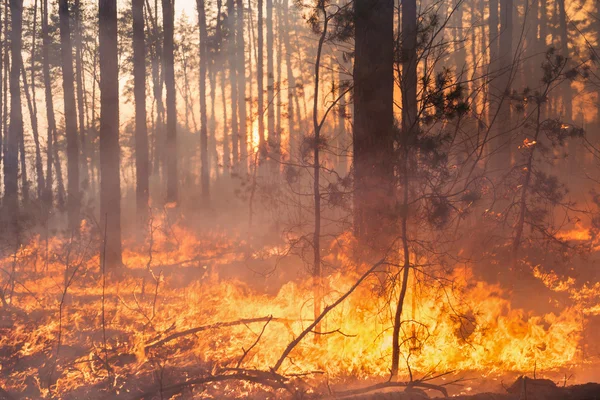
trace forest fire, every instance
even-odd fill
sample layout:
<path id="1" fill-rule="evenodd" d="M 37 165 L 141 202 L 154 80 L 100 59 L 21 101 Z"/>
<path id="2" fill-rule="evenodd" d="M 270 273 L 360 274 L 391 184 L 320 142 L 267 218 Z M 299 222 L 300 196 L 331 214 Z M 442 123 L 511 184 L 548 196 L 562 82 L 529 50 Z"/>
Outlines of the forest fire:
<path id="1" fill-rule="evenodd" d="M 98 256 L 90 252 L 90 241 L 84 247 L 69 239 L 50 238 L 47 243 L 38 236 L 11 257 L 2 260 L 2 270 L 18 269 L 20 279 L 11 290 L 6 290 L 0 347 L 5 375 L 0 384 L 3 388 L 30 398 L 52 396 L 62 398 L 88 396 L 110 384 L 118 397 L 134 398 L 145 390 L 178 378 L 185 383 L 194 374 L 223 377 L 247 370 L 270 374 L 279 362 L 282 376 L 303 381 L 308 394 L 318 392 L 326 380 L 332 387 L 350 379 L 360 382 L 389 376 L 393 306 L 388 297 L 400 288 L 383 288 L 380 279 L 372 274 L 322 320 L 320 334 L 305 336 L 281 362 L 283 352 L 314 320 L 312 283 L 299 280 L 286 283 L 270 293 L 254 289 L 245 281 L 219 276 L 224 264 L 258 257 L 243 252 L 224 236 L 210 234 L 203 238 L 177 225 L 155 230 L 152 248 L 132 244 L 124 253 L 124 262 L 130 272 L 115 285 L 105 286 Z M 562 373 L 589 365 L 582 352 L 585 319 L 600 310 L 600 286 L 588 287 L 573 293 L 574 305 L 544 314 L 513 308 L 506 293 L 499 286 L 475 280 L 468 264 L 435 279 L 415 269 L 405 303 L 409 305 L 401 334 L 402 354 L 411 376 L 460 378 L 460 374 L 476 372 L 483 376 L 500 377 L 510 372 Z M 324 304 L 332 304 L 352 288 L 369 265 L 345 265 L 351 259 L 342 249 L 350 247 L 351 235 L 345 234 L 335 241 L 329 257 L 338 261 L 339 271 L 326 276 Z M 201 389 L 244 398 L 258 389 L 251 383 L 243 385 L 232 384 Z M 558 277 L 537 276 L 554 291 L 570 291 L 573 282 L 558 282 Z M 161 375 L 167 366 L 180 372 L 167 377 Z M 260 259 L 267 263 L 268 250 L 260 252 Z M 85 243 L 89 235 L 85 228 L 79 241 Z"/>
<path id="2" fill-rule="evenodd" d="M 600 398 L 600 372 L 600 55 L 600 2 L 586 0 L 303 0 L 3 0 L 0 9 L 0 399 L 284 399 L 415 400 L 443 396 L 466 400 L 588 400 Z"/>

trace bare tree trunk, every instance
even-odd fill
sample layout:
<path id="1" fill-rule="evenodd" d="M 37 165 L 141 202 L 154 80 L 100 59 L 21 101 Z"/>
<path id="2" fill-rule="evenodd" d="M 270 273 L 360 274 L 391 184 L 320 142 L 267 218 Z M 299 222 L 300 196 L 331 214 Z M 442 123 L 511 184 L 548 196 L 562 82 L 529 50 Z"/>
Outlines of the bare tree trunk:
<path id="1" fill-rule="evenodd" d="M 52 91 L 49 62 L 49 55 L 50 39 L 48 29 L 48 0 L 42 0 L 42 66 L 45 92 L 46 116 L 48 127 L 47 131 L 46 178 L 46 188 L 44 196 L 46 204 L 49 206 L 53 203 L 53 172 L 54 156 L 55 152 L 54 145 L 56 134 L 56 127 Z"/>
<path id="2" fill-rule="evenodd" d="M 231 94 L 231 137 L 232 159 L 232 167 L 234 171 L 237 171 L 239 162 L 239 136 L 238 113 L 238 95 L 237 61 L 236 32 L 235 28 L 236 24 L 235 11 L 235 5 L 234 0 L 227 0 L 227 10 L 228 14 L 227 18 L 228 36 L 228 46 L 229 75 Z"/>
<path id="3" fill-rule="evenodd" d="M 405 56 L 402 65 L 401 87 L 402 93 L 402 142 L 401 146 L 403 157 L 403 166 L 402 170 L 403 182 L 403 208 L 408 207 L 408 200 L 409 182 L 408 173 L 409 153 L 408 144 L 419 128 L 417 117 L 418 108 L 417 101 L 417 8 L 415 0 L 411 0 L 403 2 L 402 13 L 402 52 Z M 407 287 L 410 265 L 407 231 L 407 217 L 405 213 L 402 217 L 402 237 L 404 258 L 402 287 L 396 308 L 393 331 L 392 359 L 391 376 L 394 380 L 398 374 L 400 354 L 400 342 L 401 318 Z"/>
<path id="4" fill-rule="evenodd" d="M 64 100 L 64 110 L 67 144 L 68 193 L 67 207 L 69 227 L 73 231 L 78 230 L 80 219 L 80 200 L 79 185 L 80 181 L 79 168 L 79 139 L 77 131 L 77 121 L 74 82 L 73 64 L 69 8 L 68 0 L 59 0 L 60 33 Z"/>
<path id="5" fill-rule="evenodd" d="M 82 31 L 81 26 L 82 20 L 81 5 L 80 0 L 75 0 L 74 5 L 74 20 L 75 58 L 75 75 L 77 95 L 77 104 L 79 127 L 80 157 L 81 167 L 80 165 L 82 189 L 86 191 L 89 186 L 89 173 L 87 143 L 87 130 L 85 120 L 86 112 L 85 114 L 84 99 L 85 97 L 83 59 L 82 38 Z"/>
<path id="6" fill-rule="evenodd" d="M 19 139 L 19 158 L 20 166 L 21 186 L 21 190 L 22 198 L 24 205 L 28 204 L 30 200 L 29 182 L 28 178 L 27 163 L 26 161 L 27 157 L 25 147 L 25 134 L 24 129 L 21 129 Z M 23 65 L 21 60 L 21 69 Z"/>
<path id="7" fill-rule="evenodd" d="M 146 120 L 147 116 L 146 111 L 146 64 L 144 13 L 144 0 L 132 0 L 132 7 L 133 31 L 133 63 L 134 85 L 135 111 L 135 156 L 136 178 L 136 208 L 137 218 L 140 228 L 144 228 L 148 217 L 149 195 L 149 169 L 148 138 Z"/>
<path id="8" fill-rule="evenodd" d="M 257 95 L 258 107 L 257 111 L 258 115 L 259 157 L 261 161 L 265 159 L 267 155 L 267 150 L 265 138 L 264 117 L 264 72 L 263 67 L 264 63 L 263 24 L 263 0 L 258 0 L 257 32 Z"/>
<path id="9" fill-rule="evenodd" d="M 28 100 L 28 104 L 31 103 L 30 112 L 32 130 L 35 146 L 36 158 L 35 165 L 36 171 L 37 193 L 38 199 L 42 199 L 45 189 L 45 183 L 39 136 L 38 115 L 36 93 L 36 85 L 35 60 L 37 40 L 38 0 L 34 0 L 32 35 L 32 42 L 30 59 L 31 91 L 31 101 Z M 24 85 L 27 85 L 27 78 L 25 70 L 23 68 L 23 75 Z M 27 87 L 24 87 L 24 91 L 28 93 Z"/>
<path id="10" fill-rule="evenodd" d="M 289 144 L 289 151 L 291 156 L 294 157 L 298 149 L 298 140 L 295 128 L 294 102 L 296 95 L 296 86 L 293 68 L 291 58 L 292 51 L 291 47 L 289 29 L 290 31 L 289 4 L 289 0 L 283 0 L 283 23 L 282 32 L 285 51 L 285 56 L 287 76 L 287 80 L 288 90 L 287 88 L 288 98 L 287 109 Z"/>
<path id="11" fill-rule="evenodd" d="M 32 127 L 32 131 L 35 145 L 35 167 L 36 173 L 37 195 L 38 198 L 42 198 L 43 193 L 45 189 L 45 186 L 42 161 L 37 118 L 37 111 L 35 107 L 35 103 L 31 96 L 27 79 L 26 71 L 24 66 L 22 66 L 23 92 L 25 93 L 28 110 Z M 32 86 L 32 92 L 33 90 L 33 84 Z"/>
<path id="12" fill-rule="evenodd" d="M 167 202 L 178 202 L 178 177 L 177 142 L 177 120 L 176 97 L 175 83 L 174 60 L 174 44 L 173 40 L 174 30 L 174 21 L 173 0 L 162 0 L 163 18 L 164 40 L 163 50 L 164 50 L 165 75 L 167 114 L 167 142 L 166 146 L 167 150 L 166 164 L 167 170 Z"/>
<path id="13" fill-rule="evenodd" d="M 210 180 L 210 170 L 208 146 L 207 119 L 206 88 L 206 78 L 208 59 L 208 38 L 206 22 L 205 4 L 204 0 L 197 0 L 198 19 L 199 29 L 200 74 L 199 79 L 200 113 L 200 129 L 201 163 L 201 178 L 202 198 L 203 206 L 207 208 L 210 204 L 210 194 L 209 190 Z"/>
<path id="14" fill-rule="evenodd" d="M 238 97 L 239 119 L 239 139 L 241 166 L 240 173 L 245 174 L 248 172 L 248 152 L 247 129 L 246 94 L 246 79 L 245 56 L 244 25 L 244 11 L 243 0 L 236 0 L 237 4 L 237 11 L 236 15 L 237 19 L 236 29 L 237 33 L 236 37 L 237 53 L 238 57 L 237 66 Z"/>
<path id="15" fill-rule="evenodd" d="M 273 104 L 275 100 L 274 67 L 274 46 L 273 23 L 273 0 L 266 0 L 266 28 L 267 64 L 267 111 L 268 133 L 269 155 L 271 162 L 273 171 L 279 171 L 280 151 L 280 139 L 275 129 L 275 104 Z"/>
<path id="16" fill-rule="evenodd" d="M 563 56 L 568 59 L 570 58 L 569 43 L 567 24 L 567 19 L 565 5 L 565 0 L 558 0 L 560 33 L 560 47 Z M 563 87 L 562 94 L 564 110 L 566 122 L 573 122 L 573 109 L 572 100 L 573 93 L 570 80 L 567 79 L 562 83 Z M 572 158 L 576 158 L 574 153 Z"/>
<path id="17" fill-rule="evenodd" d="M 389 222 L 387 214 L 384 210 L 389 202 L 389 194 L 392 185 L 393 171 L 392 160 L 394 115 L 393 110 L 394 72 L 393 64 L 394 42 L 393 24 L 394 18 L 394 0 L 355 0 L 355 40 L 354 95 L 355 113 L 354 126 L 354 169 L 355 175 L 354 218 L 355 234 L 363 244 L 383 244 L 384 228 Z M 403 13 L 409 14 L 410 4 L 414 4 L 414 0 L 403 3 Z M 408 112 L 411 103 L 403 102 L 407 115 L 414 115 L 414 111 Z M 407 58 L 410 62 L 415 63 L 414 58 Z"/>
<path id="18" fill-rule="evenodd" d="M 101 219 L 106 227 L 103 261 L 108 268 L 116 268 L 122 266 L 121 223 L 121 211 L 120 202 L 121 198 L 120 177 L 119 115 L 118 51 L 117 42 L 117 0 L 99 0 L 99 52 L 100 74 L 101 107 L 100 126 L 100 172 L 101 176 L 100 189 L 100 207 Z"/>
<path id="19" fill-rule="evenodd" d="M 19 142 L 23 135 L 23 122 L 21 102 L 20 74 L 22 66 L 21 47 L 22 49 L 22 22 L 23 0 L 10 0 L 11 22 L 11 40 L 10 44 L 12 65 L 10 71 L 10 122 L 6 139 L 6 147 L 4 161 L 4 183 L 5 187 L 4 200 L 4 204 L 8 213 L 11 223 L 14 224 L 15 234 L 17 228 L 19 207 L 18 198 L 18 164 Z"/>

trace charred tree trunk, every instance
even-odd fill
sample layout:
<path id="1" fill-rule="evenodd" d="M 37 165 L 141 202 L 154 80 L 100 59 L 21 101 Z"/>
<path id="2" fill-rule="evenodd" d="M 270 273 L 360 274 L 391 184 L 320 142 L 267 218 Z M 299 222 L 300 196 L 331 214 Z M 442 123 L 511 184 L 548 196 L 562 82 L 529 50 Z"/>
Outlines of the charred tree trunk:
<path id="1" fill-rule="evenodd" d="M 354 123 L 354 170 L 355 174 L 354 219 L 355 234 L 363 244 L 374 244 L 381 241 L 389 216 L 385 210 L 389 204 L 393 173 L 392 159 L 394 118 L 393 107 L 394 74 L 393 70 L 394 38 L 393 28 L 394 14 L 394 0 L 355 0 L 355 44 L 354 89 L 355 116 Z"/>
<path id="2" fill-rule="evenodd" d="M 291 156 L 295 157 L 298 147 L 298 140 L 295 128 L 294 102 L 296 95 L 295 80 L 291 57 L 292 52 L 291 48 L 290 35 L 289 31 L 290 27 L 289 8 L 289 0 L 283 0 L 283 27 L 282 32 L 285 51 L 285 55 L 288 90 L 287 88 L 288 98 L 287 109 L 289 144 L 289 151 Z"/>
<path id="3" fill-rule="evenodd" d="M 5 187 L 4 200 L 5 207 L 16 234 L 17 228 L 19 207 L 18 196 L 18 163 L 19 143 L 23 134 L 23 121 L 21 105 L 21 99 L 20 76 L 22 65 L 21 49 L 22 45 L 22 22 L 23 0 L 10 0 L 11 22 L 11 39 L 10 43 L 11 57 L 12 64 L 10 70 L 10 123 L 7 132 L 4 162 L 4 183 Z"/>
<path id="4" fill-rule="evenodd" d="M 38 199 L 42 199 L 45 189 L 45 181 L 39 136 L 38 115 L 36 93 L 36 78 L 35 61 L 37 38 L 38 0 L 34 0 L 32 37 L 30 73 L 31 77 L 31 101 L 27 102 L 32 104 L 29 108 L 32 130 L 35 146 L 35 163 L 37 190 L 37 195 Z M 23 75 L 24 85 L 27 85 L 27 75 L 25 70 L 23 67 Z M 28 93 L 27 87 L 24 87 L 24 91 Z"/>
<path id="5" fill-rule="evenodd" d="M 177 142 L 177 120 L 176 97 L 175 79 L 174 62 L 174 19 L 173 0 L 162 0 L 163 18 L 164 40 L 163 48 L 164 52 L 165 79 L 167 111 L 166 159 L 167 179 L 167 202 L 175 204 L 178 200 L 178 177 Z"/>
<path id="6" fill-rule="evenodd" d="M 41 156 L 41 152 L 37 119 L 37 111 L 34 100 L 31 95 L 26 72 L 25 67 L 22 65 L 23 92 L 25 93 L 28 111 L 30 116 L 30 121 L 32 126 L 32 130 L 35 146 L 35 169 L 36 171 L 37 197 L 41 199 L 45 187 L 43 171 L 43 166 Z M 33 83 L 32 85 L 32 92 L 33 90 Z"/>
<path id="7" fill-rule="evenodd" d="M 274 103 L 275 99 L 274 74 L 274 44 L 273 21 L 273 0 L 266 0 L 266 28 L 267 64 L 267 111 L 269 155 L 272 162 L 272 167 L 273 171 L 278 171 L 280 158 L 280 139 L 275 129 L 275 116 Z"/>
<path id="8" fill-rule="evenodd" d="M 116 268 L 122 266 L 121 227 L 121 211 L 120 202 L 121 198 L 120 177 L 119 115 L 118 51 L 117 42 L 117 0 L 99 0 L 99 52 L 100 74 L 101 107 L 100 124 L 100 208 L 101 218 L 106 228 L 105 236 L 107 240 L 104 244 L 103 261 L 108 268 Z"/>
<path id="9" fill-rule="evenodd" d="M 59 0 L 60 35 L 61 47 L 62 69 L 64 100 L 64 110 L 67 145 L 68 194 L 67 207 L 69 228 L 74 231 L 79 228 L 80 216 L 80 200 L 79 185 L 80 181 L 79 172 L 79 139 L 77 131 L 77 121 L 75 95 L 71 37 L 69 7 L 68 0 Z"/>
<path id="10" fill-rule="evenodd" d="M 236 22 L 235 11 L 235 4 L 234 0 L 227 0 L 227 15 L 228 45 L 229 77 L 231 93 L 231 131 L 232 167 L 234 171 L 237 171 L 239 162 L 239 136 L 238 113 L 238 103 L 237 64 L 236 30 L 235 29 Z"/>
<path id="11" fill-rule="evenodd" d="M 259 147 L 259 154 L 260 160 L 264 160 L 267 155 L 267 150 L 265 138 L 264 117 L 264 71 L 263 67 L 264 63 L 263 22 L 263 0 L 258 0 L 257 33 L 257 79 L 258 125 Z"/>
<path id="12" fill-rule="evenodd" d="M 85 95 L 83 62 L 82 31 L 81 25 L 82 21 L 81 5 L 80 0 L 75 0 L 74 5 L 74 29 L 75 51 L 75 74 L 77 97 L 77 106 L 79 129 L 80 157 L 80 165 L 82 189 L 87 190 L 90 183 L 88 160 L 87 141 L 87 130 L 85 121 L 86 113 L 84 103 Z"/>
<path id="13" fill-rule="evenodd" d="M 206 78 L 208 59 L 208 40 L 206 19 L 205 6 L 204 0 L 197 0 L 198 20 L 199 25 L 200 67 L 199 85 L 200 105 L 200 134 L 201 156 L 201 178 L 202 202 L 204 207 L 208 207 L 210 203 L 210 194 L 209 190 L 210 182 L 210 170 L 208 146 L 207 117 L 206 88 Z"/>
<path id="14" fill-rule="evenodd" d="M 241 166 L 240 173 L 247 174 L 248 163 L 247 121 L 246 100 L 246 79 L 245 56 L 244 25 L 244 11 L 243 0 L 236 0 L 237 4 L 236 23 L 236 42 L 238 59 L 237 64 L 238 101 L 239 129 L 239 137 L 240 159 Z"/>
<path id="15" fill-rule="evenodd" d="M 146 62 L 144 14 L 144 0 L 132 0 L 133 35 L 133 63 L 134 85 L 135 113 L 135 156 L 136 178 L 136 210 L 138 222 L 141 227 L 145 227 L 148 213 L 149 197 L 149 169 L 148 138 L 146 120 Z"/>
<path id="16" fill-rule="evenodd" d="M 46 178 L 46 187 L 44 195 L 45 201 L 49 207 L 53 201 L 53 169 L 55 153 L 54 147 L 56 135 L 56 126 L 51 82 L 49 54 L 50 41 L 48 25 L 48 0 L 42 0 L 42 66 L 45 92 L 46 116 L 48 127 L 47 131 Z M 59 196 L 59 205 L 65 200 Z M 57 181 L 59 171 L 57 169 Z"/>
<path id="17" fill-rule="evenodd" d="M 402 15 L 402 53 L 404 57 L 402 61 L 401 89 L 402 93 L 402 134 L 401 143 L 402 165 L 401 169 L 403 196 L 401 223 L 402 227 L 401 232 L 404 262 L 402 270 L 403 274 L 401 290 L 396 307 L 393 330 L 392 360 L 391 375 L 392 379 L 396 378 L 399 370 L 400 350 L 400 341 L 401 319 L 407 287 L 410 269 L 411 270 L 408 243 L 407 220 L 408 197 L 409 189 L 409 144 L 419 129 L 417 115 L 418 111 L 417 96 L 417 6 L 415 0 L 403 2 Z"/>

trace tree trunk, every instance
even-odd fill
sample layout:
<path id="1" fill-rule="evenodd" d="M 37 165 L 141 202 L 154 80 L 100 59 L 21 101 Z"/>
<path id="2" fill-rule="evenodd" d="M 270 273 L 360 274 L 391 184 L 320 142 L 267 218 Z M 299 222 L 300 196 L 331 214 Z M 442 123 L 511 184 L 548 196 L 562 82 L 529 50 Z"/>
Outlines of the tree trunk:
<path id="1" fill-rule="evenodd" d="M 238 97 L 239 119 L 239 139 L 241 166 L 240 173 L 247 174 L 248 163 L 247 121 L 246 102 L 246 79 L 245 56 L 244 25 L 244 11 L 243 0 L 236 0 L 237 4 L 237 11 L 236 16 L 237 20 L 236 27 L 237 34 L 236 38 L 237 52 L 238 57 L 237 66 Z"/>
<path id="2" fill-rule="evenodd" d="M 84 104 L 85 93 L 84 82 L 83 56 L 82 41 L 82 31 L 81 26 L 82 20 L 81 15 L 81 5 L 80 0 L 75 0 L 74 5 L 75 11 L 74 20 L 75 58 L 75 75 L 77 95 L 77 106 L 79 127 L 80 157 L 80 165 L 82 189 L 86 191 L 90 184 L 89 179 L 88 156 L 87 147 L 87 132 L 85 120 L 86 114 Z"/>
<path id="3" fill-rule="evenodd" d="M 10 0 L 11 22 L 11 40 L 10 44 L 12 65 L 10 71 L 10 122 L 6 139 L 6 146 L 4 162 L 4 182 L 5 186 L 4 203 L 11 222 L 14 226 L 16 234 L 19 207 L 18 202 L 18 164 L 19 142 L 23 134 L 23 121 L 21 105 L 21 99 L 20 76 L 22 64 L 21 50 L 22 44 L 22 22 L 23 0 Z"/>
<path id="4" fill-rule="evenodd" d="M 393 172 L 392 159 L 394 118 L 393 109 L 394 74 L 393 70 L 394 38 L 393 28 L 394 14 L 394 0 L 355 0 L 355 44 L 354 89 L 355 118 L 354 123 L 354 167 L 355 175 L 354 218 L 355 234 L 363 244 L 374 244 L 383 239 L 383 227 L 389 223 L 386 210 L 392 184 Z M 413 0 L 403 3 L 403 15 L 409 11 L 407 4 L 415 4 Z"/>
<path id="5" fill-rule="evenodd" d="M 259 155 L 261 161 L 267 157 L 267 150 L 265 138 L 264 117 L 264 71 L 263 67 L 264 63 L 263 22 L 263 0 L 258 0 L 257 33 L 257 98 L 258 106 L 257 110 L 258 116 Z"/>
<path id="6" fill-rule="evenodd" d="M 68 196 L 67 205 L 69 229 L 76 230 L 79 228 L 80 217 L 79 168 L 79 139 L 77 131 L 77 123 L 76 106 L 74 88 L 74 79 L 69 9 L 68 0 L 59 0 L 60 33 L 63 83 L 64 110 L 67 145 Z"/>
<path id="7" fill-rule="evenodd" d="M 37 195 L 38 199 L 42 199 L 45 189 L 45 183 L 39 136 L 38 115 L 36 93 L 36 78 L 35 59 L 37 39 L 38 0 L 34 0 L 32 38 L 30 73 L 31 77 L 31 103 L 30 112 L 32 131 L 34 139 L 36 156 L 35 162 L 37 189 Z M 24 85 L 27 85 L 27 76 L 24 68 L 23 73 Z M 28 93 L 27 87 L 24 87 L 24 91 Z"/>
<path id="8" fill-rule="evenodd" d="M 231 133 L 232 165 L 233 170 L 237 172 L 239 161 L 239 138 L 238 111 L 237 61 L 236 32 L 235 28 L 236 24 L 235 11 L 235 5 L 234 0 L 227 0 L 227 6 L 228 50 L 229 72 L 229 77 L 231 93 Z"/>
<path id="9" fill-rule="evenodd" d="M 288 98 L 287 109 L 289 146 L 289 150 L 291 157 L 295 157 L 299 146 L 295 128 L 294 109 L 294 102 L 296 95 L 295 80 L 291 57 L 292 51 L 291 47 L 289 29 L 290 31 L 289 4 L 289 0 L 283 0 L 283 23 L 282 32 L 285 51 L 285 55 L 288 89 L 287 87 Z"/>
<path id="10" fill-rule="evenodd" d="M 32 127 L 32 131 L 35 145 L 35 168 L 36 172 L 37 196 L 38 198 L 42 198 L 43 193 L 45 189 L 45 186 L 42 161 L 37 118 L 37 110 L 35 106 L 35 102 L 30 93 L 25 67 L 22 65 L 23 92 L 25 93 L 28 110 Z M 33 86 L 36 83 L 32 82 L 32 92 L 34 92 Z"/>
<path id="11" fill-rule="evenodd" d="M 133 35 L 133 63 L 134 85 L 135 113 L 135 156 L 136 178 L 136 210 L 138 223 L 141 228 L 145 228 L 148 214 L 149 196 L 149 169 L 148 138 L 146 120 L 146 64 L 144 13 L 144 0 L 132 0 Z"/>
<path id="12" fill-rule="evenodd" d="M 280 151 L 280 139 L 278 134 L 275 130 L 275 115 L 274 77 L 274 45 L 273 22 L 273 0 L 266 0 L 266 28 L 267 64 L 267 112 L 269 155 L 272 162 L 272 167 L 273 171 L 279 171 Z"/>
<path id="13" fill-rule="evenodd" d="M 122 266 L 121 227 L 121 211 L 120 202 L 121 198 L 120 177 L 119 115 L 118 49 L 117 44 L 117 0 L 99 0 L 99 53 L 101 104 L 100 127 L 100 207 L 102 226 L 106 226 L 103 261 L 108 268 L 116 268 Z"/>
<path id="14" fill-rule="evenodd" d="M 167 114 L 167 128 L 166 147 L 167 151 L 166 158 L 167 180 L 167 202 L 172 202 L 176 203 L 178 200 L 178 181 L 177 138 L 177 120 L 176 97 L 175 81 L 174 62 L 174 21 L 173 0 L 162 0 L 163 18 L 164 40 L 163 48 L 164 54 L 165 75 Z"/>
<path id="15" fill-rule="evenodd" d="M 210 168 L 208 156 L 207 110 L 206 95 L 206 76 L 208 60 L 208 46 L 207 42 L 208 38 L 207 32 L 205 8 L 205 4 L 204 0 L 197 0 L 198 20 L 199 27 L 200 65 L 199 87 L 200 103 L 200 128 L 201 162 L 201 176 L 202 202 L 204 207 L 208 207 L 210 203 L 209 181 L 210 177 Z"/>

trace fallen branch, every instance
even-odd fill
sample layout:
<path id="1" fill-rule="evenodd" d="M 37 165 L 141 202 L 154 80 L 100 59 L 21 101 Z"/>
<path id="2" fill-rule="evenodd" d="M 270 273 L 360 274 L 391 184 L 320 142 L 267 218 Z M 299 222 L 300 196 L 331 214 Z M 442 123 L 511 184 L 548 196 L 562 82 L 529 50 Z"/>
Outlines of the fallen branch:
<path id="1" fill-rule="evenodd" d="M 289 323 L 294 322 L 293 320 L 278 318 L 273 318 L 271 315 L 266 317 L 249 318 L 226 322 L 220 322 L 208 325 L 193 328 L 172 334 L 162 339 L 153 342 L 145 346 L 146 351 L 150 349 L 161 345 L 176 339 L 189 335 L 208 330 L 247 324 L 265 322 L 274 322 Z"/>
<path id="2" fill-rule="evenodd" d="M 380 390 L 391 388 L 397 388 L 402 387 L 407 388 L 420 387 L 424 388 L 438 391 L 444 395 L 444 397 L 448 397 L 447 389 L 442 386 L 432 384 L 420 381 L 412 381 L 407 382 L 385 382 L 358 389 L 350 390 L 339 392 L 335 392 L 336 397 L 346 397 L 360 395 Z"/>
<path id="3" fill-rule="evenodd" d="M 272 378 L 265 376 L 264 373 L 259 376 L 255 376 L 241 372 L 232 374 L 209 376 L 201 378 L 193 379 L 167 386 L 158 386 L 140 395 L 137 395 L 131 398 L 131 400 L 141 400 L 151 398 L 158 393 L 175 393 L 190 387 L 202 384 L 235 380 L 251 382 L 276 389 L 287 389 L 285 385 L 277 379 L 277 375 L 273 373 Z M 263 371 L 255 371 L 259 373 Z"/>

